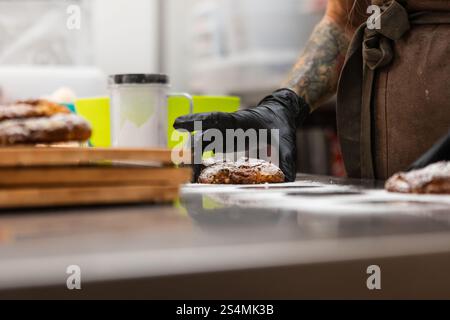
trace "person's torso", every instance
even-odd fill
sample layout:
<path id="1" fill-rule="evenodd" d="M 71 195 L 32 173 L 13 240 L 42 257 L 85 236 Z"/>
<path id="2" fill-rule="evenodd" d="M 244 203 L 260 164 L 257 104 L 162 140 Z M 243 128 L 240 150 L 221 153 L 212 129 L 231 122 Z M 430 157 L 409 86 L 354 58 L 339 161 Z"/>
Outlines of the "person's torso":
<path id="1" fill-rule="evenodd" d="M 403 3 L 407 7 L 408 11 L 421 11 L 425 10 L 442 11 L 450 11 L 450 0 L 398 0 L 398 2 Z M 372 4 L 381 5 L 386 5 L 393 1 L 391 0 L 372 0 Z"/>
<path id="2" fill-rule="evenodd" d="M 405 170 L 438 140 L 447 133 L 450 127 L 450 16 L 450 0 L 396 0 L 405 7 L 410 20 L 418 12 L 445 15 L 444 19 L 432 19 L 420 24 L 411 21 L 407 31 L 399 39 L 388 41 L 393 57 L 388 65 L 376 68 L 372 88 L 363 92 L 366 101 L 370 101 L 371 123 L 372 155 L 375 178 L 386 179 L 394 173 Z M 363 143 L 360 133 L 365 132 L 363 126 L 351 128 L 352 123 L 359 124 L 365 113 L 357 109 L 366 110 L 362 106 L 360 96 L 351 94 L 352 87 L 348 85 L 353 72 L 362 67 L 350 64 L 345 77 L 341 77 L 342 97 L 350 94 L 352 99 L 338 105 L 338 124 L 346 165 L 350 175 L 354 177 L 359 177 L 360 168 L 370 168 L 357 149 L 366 150 L 367 143 Z M 372 4 L 383 5 L 383 10 L 395 0 L 373 0 Z M 395 30 L 398 17 L 394 18 L 389 31 Z M 346 115 L 360 115 L 355 119 L 346 119 Z"/>

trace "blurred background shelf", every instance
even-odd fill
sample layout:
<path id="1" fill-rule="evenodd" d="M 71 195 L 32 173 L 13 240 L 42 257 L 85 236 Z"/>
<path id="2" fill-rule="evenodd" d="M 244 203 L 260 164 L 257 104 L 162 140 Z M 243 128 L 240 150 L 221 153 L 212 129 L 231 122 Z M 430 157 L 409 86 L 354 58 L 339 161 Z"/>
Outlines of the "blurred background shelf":
<path id="1" fill-rule="evenodd" d="M 244 103 L 248 105 L 255 104 L 255 96 L 262 96 L 280 85 L 295 62 L 315 25 L 322 17 L 325 6 L 325 1 L 309 0 L 191 0 L 185 1 L 169 0 L 162 3 L 166 13 L 164 46 L 169 53 L 163 67 L 171 74 L 180 79 L 181 90 L 192 90 L 196 92 L 204 93 L 240 95 L 244 98 Z M 180 67 L 180 63 L 189 65 L 189 67 Z M 181 73 L 186 73 L 182 76 L 177 77 Z"/>
<path id="2" fill-rule="evenodd" d="M 240 96 L 243 108 L 255 105 L 266 95 L 279 87 L 287 76 L 306 43 L 315 25 L 322 18 L 327 0 L 133 0 L 132 6 L 128 0 L 22 0 L 13 1 L 0 0 L 0 103 L 20 99 L 33 98 L 49 95 L 61 87 L 70 87 L 79 98 L 107 95 L 106 78 L 108 74 L 125 73 L 150 73 L 161 72 L 169 74 L 173 92 L 188 92 L 195 94 Z M 333 102 L 314 113 L 299 132 L 298 146 L 299 170 L 306 173 L 342 175 L 343 170 L 336 144 L 335 112 Z M 71 30 L 66 26 L 69 15 L 67 9 L 71 5 L 79 6 L 81 14 L 81 29 Z"/>

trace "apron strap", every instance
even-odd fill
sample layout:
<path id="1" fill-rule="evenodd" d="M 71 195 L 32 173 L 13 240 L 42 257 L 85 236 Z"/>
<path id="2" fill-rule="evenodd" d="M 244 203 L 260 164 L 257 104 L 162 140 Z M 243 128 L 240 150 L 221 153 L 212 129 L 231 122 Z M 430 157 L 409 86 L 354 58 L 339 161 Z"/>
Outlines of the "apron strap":
<path id="1" fill-rule="evenodd" d="M 373 88 L 377 69 L 390 65 L 394 58 L 393 43 L 403 37 L 410 29 L 412 24 L 450 24 L 450 15 L 446 12 L 420 12 L 409 15 L 406 9 L 398 1 L 393 1 L 380 15 L 381 29 L 377 30 L 369 30 L 366 22 L 358 28 L 350 45 L 342 72 L 340 77 L 337 95 L 337 122 L 343 157 L 349 177 L 371 179 L 375 177 L 372 146 L 372 121 L 373 117 L 372 102 Z"/>

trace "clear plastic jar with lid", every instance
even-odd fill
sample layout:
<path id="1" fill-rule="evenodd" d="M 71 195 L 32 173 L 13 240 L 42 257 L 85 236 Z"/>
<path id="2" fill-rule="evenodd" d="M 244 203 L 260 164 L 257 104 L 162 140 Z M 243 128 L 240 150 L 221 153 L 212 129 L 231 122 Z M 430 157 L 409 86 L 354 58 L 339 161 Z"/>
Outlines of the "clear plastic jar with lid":
<path id="1" fill-rule="evenodd" d="M 169 76 L 161 74 L 123 74 L 109 76 L 109 88 L 111 99 L 111 123 L 112 145 L 115 147 L 136 147 L 163 148 L 167 147 L 167 100 L 169 88 Z"/>

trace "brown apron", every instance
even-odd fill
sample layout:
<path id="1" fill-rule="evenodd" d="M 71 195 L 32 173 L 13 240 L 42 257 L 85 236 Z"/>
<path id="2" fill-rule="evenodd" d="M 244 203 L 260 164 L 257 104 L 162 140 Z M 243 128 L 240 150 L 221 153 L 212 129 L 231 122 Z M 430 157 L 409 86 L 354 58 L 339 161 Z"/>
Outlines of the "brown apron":
<path id="1" fill-rule="evenodd" d="M 408 1 L 392 0 L 388 1 L 374 0 L 374 3 L 384 2 L 385 6 L 381 14 L 381 30 L 369 30 L 365 23 L 358 29 L 350 46 L 340 80 L 338 91 L 338 129 L 345 163 L 348 175 L 355 178 L 385 179 L 396 172 L 404 170 L 431 147 L 436 141 L 447 133 L 450 127 L 450 0 L 414 0 Z"/>

